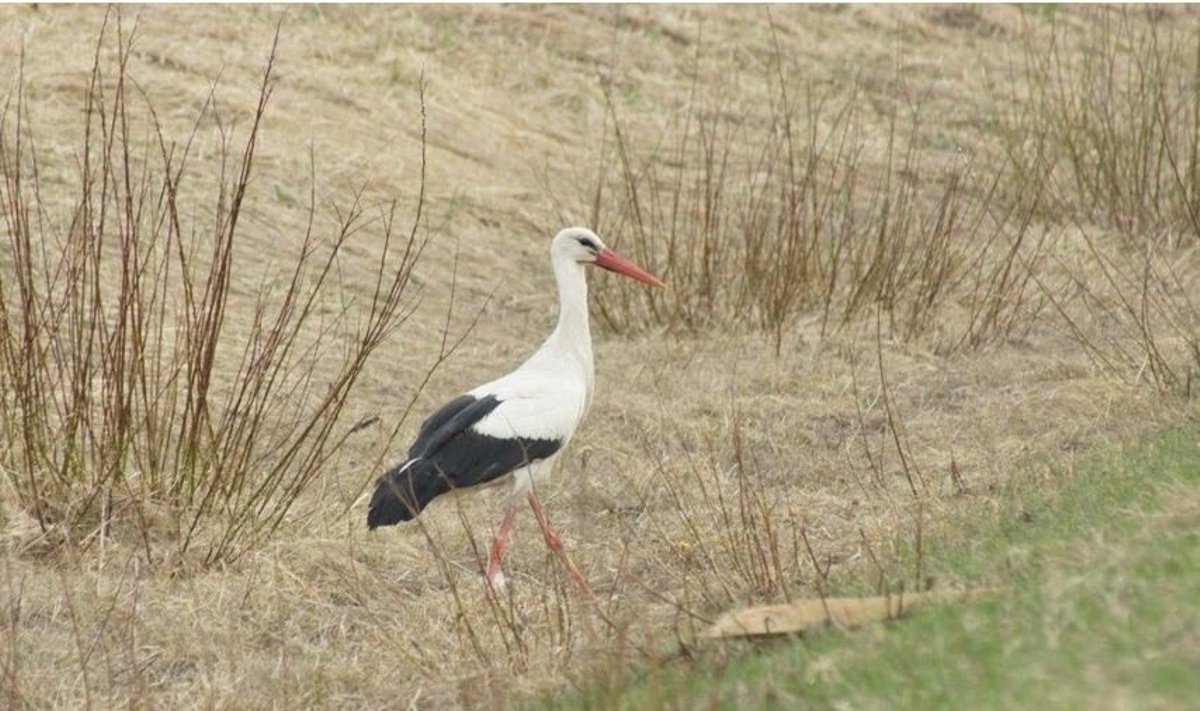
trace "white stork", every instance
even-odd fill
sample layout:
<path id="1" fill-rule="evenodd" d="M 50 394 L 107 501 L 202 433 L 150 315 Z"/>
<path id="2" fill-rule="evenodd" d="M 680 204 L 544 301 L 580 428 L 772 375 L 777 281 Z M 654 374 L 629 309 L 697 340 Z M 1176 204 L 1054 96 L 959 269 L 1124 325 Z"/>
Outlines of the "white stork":
<path id="1" fill-rule="evenodd" d="M 500 564 L 522 496 L 528 500 L 547 544 L 583 592 L 591 598 L 591 588 L 569 558 L 534 490 L 534 483 L 548 475 L 588 409 L 595 379 L 584 266 L 592 264 L 654 286 L 663 286 L 663 282 L 605 245 L 591 230 L 577 227 L 562 230 L 551 243 L 551 261 L 559 293 L 560 311 L 556 327 L 542 346 L 515 371 L 479 386 L 449 402 L 425 420 L 404 462 L 379 477 L 369 507 L 367 522 L 370 529 L 412 520 L 435 498 L 448 492 L 513 480 L 503 519 L 492 543 L 485 575 L 487 586 L 497 591 L 505 585 Z"/>

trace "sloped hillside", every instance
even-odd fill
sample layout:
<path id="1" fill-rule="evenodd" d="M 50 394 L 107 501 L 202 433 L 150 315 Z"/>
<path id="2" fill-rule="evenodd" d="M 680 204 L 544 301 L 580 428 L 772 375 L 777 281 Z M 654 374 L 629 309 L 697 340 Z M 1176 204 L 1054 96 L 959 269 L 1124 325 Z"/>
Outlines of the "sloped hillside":
<path id="1" fill-rule="evenodd" d="M 37 147 L 17 174 L 37 183 L 36 246 L 53 254 L 75 229 L 94 65 L 108 101 L 124 55 L 132 163 L 154 172 L 164 145 L 191 146 L 178 220 L 203 256 L 224 208 L 220 173 L 233 174 L 252 124 L 276 25 L 280 29 L 271 85 L 236 234 L 223 348 L 240 354 L 254 325 L 256 299 L 282 283 L 311 223 L 323 248 L 357 199 L 364 217 L 340 251 L 303 342 L 344 313 L 360 319 L 381 257 L 380 224 L 394 215 L 398 248 L 410 228 L 425 247 L 413 269 L 400 323 L 367 363 L 331 433 L 346 443 L 299 492 L 275 530 L 235 559 L 205 561 L 177 553 L 179 511 L 119 489 L 94 526 L 47 533 L 21 484 L 30 444 L 6 438 L 0 511 L 6 531 L 0 690 L 13 707 L 494 707 L 585 677 L 591 668 L 657 658 L 729 606 L 874 585 L 879 576 L 918 586 L 888 555 L 947 512 L 990 506 L 1012 475 L 1194 414 L 1200 327 L 1195 44 L 1200 17 L 1190 10 L 820 6 L 123 7 L 0 7 L 0 61 L 7 70 L 6 156 Z M 600 611 L 579 600 L 525 519 L 510 551 L 507 597 L 487 599 L 478 572 L 504 496 L 496 489 L 433 505 L 421 526 L 367 533 L 362 495 L 380 469 L 398 458 L 430 408 L 519 362 L 552 326 L 556 304 L 545 251 L 554 232 L 582 223 L 665 278 L 670 288 L 655 294 L 591 273 L 598 388 L 589 415 L 544 496 L 558 529 L 602 600 Z M 332 330 L 330 346 L 271 412 L 274 418 L 323 389 L 346 346 Z M 0 272 L 10 299 L 23 258 L 8 237 L 0 246 Z M 5 228 L 12 234 L 14 171 L 6 169 Z"/>

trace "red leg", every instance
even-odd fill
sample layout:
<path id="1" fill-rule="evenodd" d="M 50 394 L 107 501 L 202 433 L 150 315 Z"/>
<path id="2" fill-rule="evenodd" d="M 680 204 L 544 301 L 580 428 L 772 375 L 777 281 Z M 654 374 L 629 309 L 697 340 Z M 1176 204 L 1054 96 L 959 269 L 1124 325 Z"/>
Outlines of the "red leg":
<path id="1" fill-rule="evenodd" d="M 505 585 L 504 575 L 501 570 L 501 560 L 512 532 L 515 517 L 518 510 L 516 502 L 511 502 L 508 506 L 507 510 L 491 546 L 489 558 L 485 574 L 485 581 L 490 588 L 496 591 L 502 590 Z"/>
<path id="2" fill-rule="evenodd" d="M 550 526 L 544 507 L 533 491 L 528 494 L 528 500 L 543 534 L 547 546 L 553 551 L 569 574 L 586 598 L 594 600 L 595 596 L 590 586 L 571 560 L 557 535 Z"/>

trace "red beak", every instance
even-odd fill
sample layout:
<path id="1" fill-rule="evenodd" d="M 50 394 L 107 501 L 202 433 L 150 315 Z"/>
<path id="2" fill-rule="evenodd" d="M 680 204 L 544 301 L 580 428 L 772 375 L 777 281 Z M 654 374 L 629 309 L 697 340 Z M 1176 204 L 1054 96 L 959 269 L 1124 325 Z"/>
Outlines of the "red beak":
<path id="1" fill-rule="evenodd" d="M 632 261 L 612 250 L 605 248 L 598 253 L 594 263 L 601 268 L 624 275 L 651 286 L 664 287 L 664 283 L 657 277 L 647 272 Z"/>

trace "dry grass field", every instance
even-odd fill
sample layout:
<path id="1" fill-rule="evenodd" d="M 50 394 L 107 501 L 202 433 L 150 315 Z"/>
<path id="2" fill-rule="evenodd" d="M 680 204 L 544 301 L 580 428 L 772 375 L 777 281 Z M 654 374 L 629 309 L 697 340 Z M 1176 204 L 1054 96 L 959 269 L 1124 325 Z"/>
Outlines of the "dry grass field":
<path id="1" fill-rule="evenodd" d="M 1194 415 L 1200 369 L 1200 15 L 1186 8 L 834 7 L 122 7 L 0 7 L 0 59 L 6 76 L 1 153 L 5 239 L 0 243 L 1 528 L 0 693 L 8 707 L 349 708 L 500 707 L 586 679 L 592 669 L 668 658 L 727 608 L 875 586 L 924 587 L 928 582 L 890 563 L 891 553 L 955 513 L 989 508 L 1011 477 Z M 580 601 L 525 517 L 519 520 L 503 599 L 487 599 L 478 572 L 504 496 L 498 489 L 435 504 L 416 526 L 367 533 L 363 492 L 400 455 L 430 408 L 519 362 L 552 327 L 556 302 L 546 254 L 550 237 L 567 224 L 585 224 L 670 283 L 656 295 L 602 273 L 591 274 L 598 392 L 544 499 L 574 558 L 601 598 L 600 610 Z M 177 313 L 215 314 L 183 293 L 182 261 L 224 298 L 222 328 L 209 331 Z M 278 369 L 270 370 L 270 318 L 311 288 Z M 107 241 L 78 262 L 93 291 L 74 295 L 66 253 L 102 235 Z M 398 281 L 388 321 L 371 321 L 380 276 Z M 148 319 L 152 348 L 122 330 L 122 315 Z M 211 374 L 211 412 L 194 404 L 197 367 Z M 269 99 L 256 127 L 256 108 L 278 23 Z M 36 321 L 56 303 L 84 304 L 60 321 Z M 141 264 L 147 291 L 130 292 L 126 264 Z M 256 372 L 263 394 L 231 402 Z M 90 357 L 106 366 L 73 378 Z M 40 288 L 64 301 L 24 298 Z M 357 338 L 379 324 L 370 349 Z M 938 587 L 1003 581 L 934 581 Z"/>

